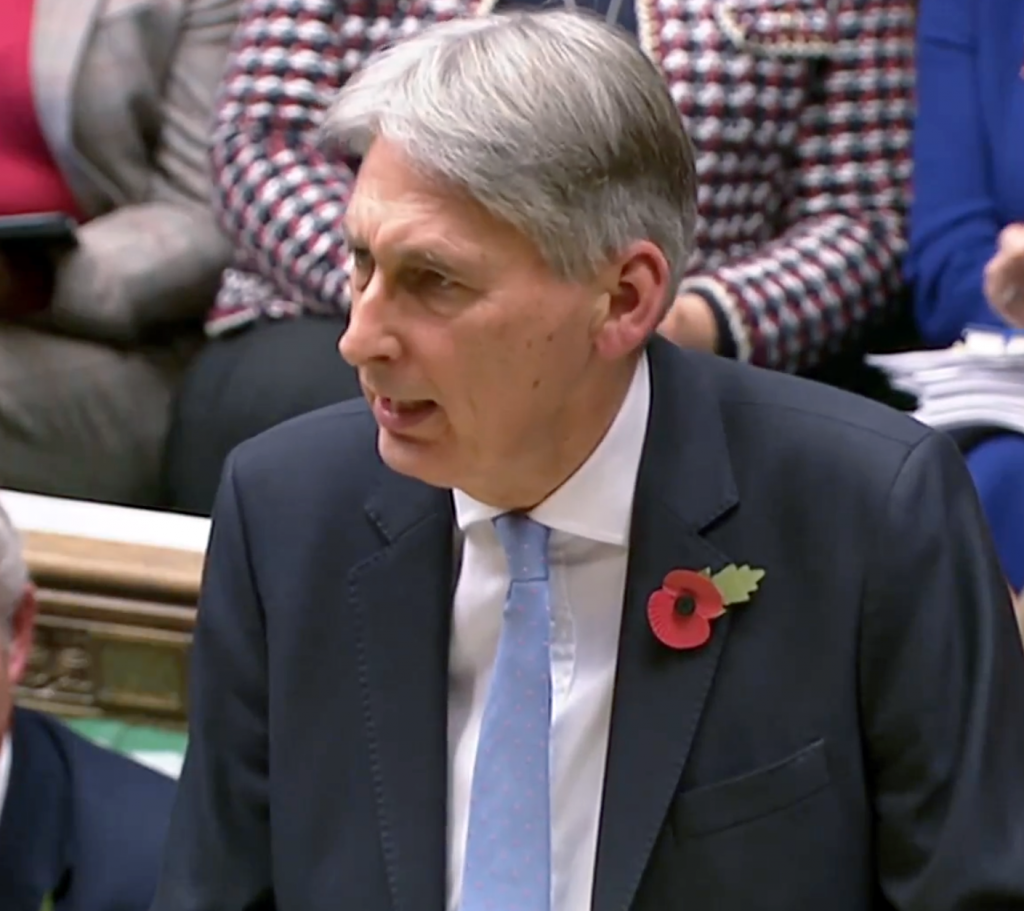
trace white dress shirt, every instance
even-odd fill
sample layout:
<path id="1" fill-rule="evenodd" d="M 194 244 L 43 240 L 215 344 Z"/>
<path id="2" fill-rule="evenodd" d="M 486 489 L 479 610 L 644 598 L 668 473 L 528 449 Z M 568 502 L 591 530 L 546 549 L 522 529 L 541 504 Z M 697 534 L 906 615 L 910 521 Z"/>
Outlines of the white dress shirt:
<path id="1" fill-rule="evenodd" d="M 8 733 L 0 743 L 0 821 L 2 821 L 3 811 L 9 785 L 12 757 L 11 738 Z"/>
<path id="2" fill-rule="evenodd" d="M 643 356 L 617 417 L 592 455 L 566 483 L 529 514 L 552 530 L 550 542 L 552 632 L 551 641 L 552 704 L 551 780 L 552 868 L 552 911 L 590 911 L 620 625 L 626 578 L 629 534 L 636 479 L 645 437 L 650 403 L 649 365 Z M 504 553 L 491 521 L 501 511 L 454 491 L 457 525 L 464 536 L 461 565 L 454 597 L 449 676 L 449 845 L 448 910 L 457 911 L 460 901 L 473 769 L 490 678 L 495 661 L 509 579 Z"/>

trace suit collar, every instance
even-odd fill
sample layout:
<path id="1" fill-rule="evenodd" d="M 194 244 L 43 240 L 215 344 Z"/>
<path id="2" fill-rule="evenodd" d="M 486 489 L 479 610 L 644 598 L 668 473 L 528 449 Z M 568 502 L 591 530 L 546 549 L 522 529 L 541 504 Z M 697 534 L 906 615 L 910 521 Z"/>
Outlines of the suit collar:
<path id="1" fill-rule="evenodd" d="M 739 502 L 717 390 L 711 380 L 710 369 L 717 362 L 709 355 L 684 352 L 659 337 L 648 346 L 652 369 L 652 405 L 647 441 L 637 483 L 637 502 L 658 501 L 675 516 L 676 520 L 693 533 L 702 532 L 736 506 Z M 634 514 L 634 530 L 638 520 Z"/>
<path id="2" fill-rule="evenodd" d="M 366 513 L 382 541 L 382 546 L 348 572 L 347 589 L 357 643 L 357 675 L 365 710 L 364 714 L 378 824 L 394 911 L 417 911 L 425 907 L 444 907 L 446 891 L 447 766 L 447 674 L 454 561 L 452 495 L 382 468 L 382 481 L 366 502 Z"/>
<path id="3" fill-rule="evenodd" d="M 15 709 L 12 739 L 12 760 L 9 788 L 0 822 L 0 907 L 8 911 L 38 911 L 46 894 L 60 888 L 70 868 L 71 789 L 67 767 L 45 721 L 33 713 Z"/>
<path id="4" fill-rule="evenodd" d="M 714 622 L 712 639 L 701 648 L 685 652 L 672 651 L 653 637 L 645 610 L 650 595 L 660 587 L 666 574 L 673 569 L 719 569 L 731 561 L 704 536 L 713 524 L 723 521 L 739 501 L 716 391 L 709 379 L 709 361 L 702 356 L 683 353 L 660 339 L 651 344 L 652 405 L 646 445 L 638 477 L 625 600 L 620 639 L 594 886 L 593 911 L 625 911 L 630 907 L 686 763 L 727 635 L 729 615 Z"/>
<path id="5" fill-rule="evenodd" d="M 394 472 L 381 465 L 381 478 L 366 500 L 365 509 L 368 518 L 387 544 L 396 543 L 419 523 L 436 514 L 440 514 L 452 519 L 453 511 L 450 491 L 432 487 L 420 481 Z"/>

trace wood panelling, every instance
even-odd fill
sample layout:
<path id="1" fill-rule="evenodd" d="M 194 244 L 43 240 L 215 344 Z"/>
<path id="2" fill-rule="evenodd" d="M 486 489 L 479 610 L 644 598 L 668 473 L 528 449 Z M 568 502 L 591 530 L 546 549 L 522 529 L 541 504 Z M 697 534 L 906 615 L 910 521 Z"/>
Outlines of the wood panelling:
<path id="1" fill-rule="evenodd" d="M 18 694 L 19 703 L 69 715 L 103 717 L 179 726 L 185 723 L 188 707 L 187 668 L 203 559 L 198 553 L 28 531 L 24 536 L 25 555 L 40 598 L 36 643 L 27 675 Z"/>

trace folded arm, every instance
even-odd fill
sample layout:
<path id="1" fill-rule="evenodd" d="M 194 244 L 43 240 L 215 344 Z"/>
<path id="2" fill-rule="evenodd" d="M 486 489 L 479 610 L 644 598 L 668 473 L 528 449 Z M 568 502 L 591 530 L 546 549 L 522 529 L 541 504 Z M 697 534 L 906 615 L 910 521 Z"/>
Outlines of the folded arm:
<path id="1" fill-rule="evenodd" d="M 840 5 L 840 22 L 858 22 L 857 28 L 847 27 L 826 65 L 821 100 L 808 103 L 801 112 L 792 173 L 786 176 L 788 204 L 782 214 L 786 228 L 778 238 L 752 254 L 714 271 L 690 276 L 680 290 L 699 293 L 717 310 L 729 332 L 723 348 L 745 360 L 776 369 L 794 371 L 817 364 L 826 353 L 836 350 L 862 327 L 891 308 L 899 290 L 905 211 L 909 190 L 912 107 L 913 12 L 910 0 L 845 0 Z"/>
<path id="2" fill-rule="evenodd" d="M 212 155 L 216 191 L 215 205 L 221 224 L 234 243 L 236 262 L 273 283 L 284 299 L 314 310 L 341 311 L 346 305 L 346 254 L 339 227 L 354 183 L 353 170 L 339 161 L 328 162 L 316 144 L 316 135 L 329 104 L 357 62 L 370 48 L 373 22 L 344 12 L 345 5 L 311 0 L 254 0 L 248 3 L 230 63 L 217 116 Z"/>
<path id="3" fill-rule="evenodd" d="M 207 153 L 215 95 L 237 18 L 239 0 L 193 0 L 187 6 L 171 65 L 164 81 L 161 127 L 153 158 L 150 191 L 145 202 L 120 208 L 94 219 L 80 228 L 78 247 L 58 260 L 49 318 L 64 331 L 112 342 L 130 343 L 164 324 L 202 318 L 212 302 L 220 276 L 231 255 L 228 241 L 219 229 L 210 206 L 211 187 Z"/>

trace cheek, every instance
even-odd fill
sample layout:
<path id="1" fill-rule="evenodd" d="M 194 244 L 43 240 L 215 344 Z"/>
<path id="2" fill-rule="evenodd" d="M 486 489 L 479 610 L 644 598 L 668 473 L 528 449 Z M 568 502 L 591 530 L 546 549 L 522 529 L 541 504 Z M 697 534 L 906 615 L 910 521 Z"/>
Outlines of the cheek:
<path id="1" fill-rule="evenodd" d="M 507 436 L 516 434 L 533 407 L 532 402 L 537 392 L 538 369 L 528 351 L 518 355 L 514 346 L 480 346 L 461 349 L 457 369 L 453 363 L 446 379 L 447 387 L 446 409 L 450 422 L 460 436 L 485 438 L 494 442 L 501 436 L 503 446 Z"/>
<path id="2" fill-rule="evenodd" d="M 448 413 L 452 423 L 487 427 L 491 433 L 503 428 L 512 433 L 540 412 L 557 409 L 586 360 L 586 330 L 577 325 L 578 321 L 552 321 L 550 311 L 502 325 L 468 325 L 436 360 L 436 382 L 444 391 Z"/>
<path id="3" fill-rule="evenodd" d="M 577 375 L 577 365 L 571 349 L 560 343 L 557 333 L 550 332 L 525 338 L 518 346 L 510 346 L 501 358 L 492 358 L 487 369 L 492 372 L 493 382 L 489 384 L 490 396 L 486 403 L 489 420 L 510 426 L 511 432 L 524 433 L 528 431 L 528 425 L 559 409 L 566 396 L 572 377 Z"/>
<path id="4" fill-rule="evenodd" d="M 542 397 L 551 405 L 555 405 L 573 390 L 588 362 L 591 348 L 586 328 L 579 325 L 578 321 L 573 320 L 547 330 L 534 337 L 530 355 L 526 360 L 530 367 L 532 387 L 536 394 Z"/>

